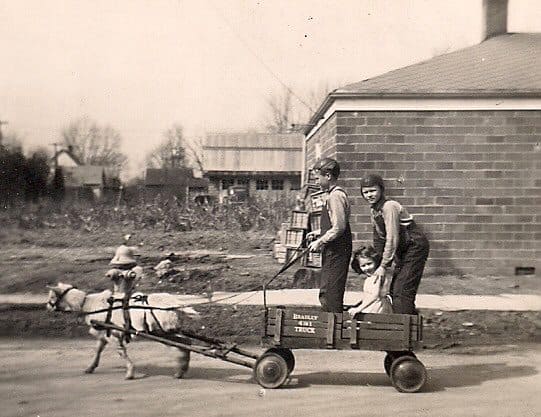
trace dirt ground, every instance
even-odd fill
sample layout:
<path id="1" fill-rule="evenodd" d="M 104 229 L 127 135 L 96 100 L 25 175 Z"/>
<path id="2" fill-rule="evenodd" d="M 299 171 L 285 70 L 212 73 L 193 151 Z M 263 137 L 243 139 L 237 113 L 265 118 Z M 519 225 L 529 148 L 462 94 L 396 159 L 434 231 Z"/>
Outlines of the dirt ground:
<path id="1" fill-rule="evenodd" d="M 260 289 L 263 281 L 275 275 L 281 267 L 272 256 L 274 236 L 256 232 L 232 232 L 220 231 L 162 233 L 155 231 L 142 231 L 132 234 L 128 244 L 135 246 L 139 265 L 144 268 L 145 278 L 139 282 L 138 290 L 145 292 L 162 291 L 183 294 L 202 294 L 214 291 L 244 291 Z M 25 230 L 17 229 L 0 231 L 0 272 L 0 293 L 45 293 L 45 285 L 63 281 L 89 291 L 99 291 L 112 286 L 105 275 L 116 247 L 123 243 L 124 230 L 120 229 L 92 233 L 59 229 Z M 496 343 L 532 342 L 541 341 L 541 312 L 502 312 L 480 311 L 442 312 L 428 310 L 422 312 L 426 319 L 425 346 L 446 348 Z M 541 281 L 535 276 L 427 276 L 422 279 L 419 294 L 541 294 Z M 45 314 L 41 306 L 14 307 L 0 306 L 7 313 L 0 315 L 0 336 L 80 336 L 86 334 L 87 329 L 71 316 Z M 200 329 L 204 334 L 240 340 L 257 340 L 261 328 L 262 312 L 259 307 L 206 306 L 197 308 L 204 314 L 205 329 Z M 273 281 L 270 288 L 314 287 L 314 280 L 295 264 Z M 176 272 L 160 280 L 152 268 L 165 258 L 172 260 Z M 351 271 L 348 281 L 347 290 L 362 290 L 362 280 Z"/>
<path id="2" fill-rule="evenodd" d="M 117 416 L 251 416 L 392 416 L 519 416 L 537 416 L 541 403 L 538 393 L 540 385 L 541 354 L 536 346 L 500 346 L 496 349 L 484 348 L 467 355 L 450 355 L 446 352 L 421 352 L 417 355 L 427 368 L 428 382 L 418 394 L 402 394 L 397 392 L 384 372 L 382 352 L 357 351 L 295 350 L 295 368 L 289 381 L 281 389 L 263 389 L 253 381 L 251 369 L 194 354 L 185 379 L 179 380 L 172 378 L 175 364 L 172 350 L 156 343 L 140 341 L 129 345 L 129 354 L 136 366 L 136 379 L 124 381 L 124 364 L 112 347 L 106 348 L 99 367 L 90 375 L 82 372 L 92 358 L 94 344 L 88 341 L 51 339 L 41 340 L 16 340 L 0 338 L 0 393 L 1 415 L 6 417 Z M 261 354 L 262 348 L 247 346 L 250 351 Z"/>

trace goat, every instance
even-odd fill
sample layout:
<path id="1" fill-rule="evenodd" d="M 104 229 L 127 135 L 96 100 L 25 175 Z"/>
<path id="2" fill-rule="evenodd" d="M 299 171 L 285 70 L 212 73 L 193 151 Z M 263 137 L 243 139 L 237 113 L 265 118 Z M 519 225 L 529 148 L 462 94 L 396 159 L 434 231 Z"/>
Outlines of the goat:
<path id="1" fill-rule="evenodd" d="M 96 354 L 90 366 L 86 368 L 85 373 L 93 373 L 99 364 L 101 354 L 109 341 L 116 339 L 118 345 L 117 350 L 119 354 L 126 362 L 126 379 L 134 379 L 134 364 L 128 356 L 124 340 L 125 332 L 113 330 L 98 330 L 91 326 L 91 319 L 106 322 L 108 314 L 107 310 L 110 306 L 109 301 L 113 294 L 110 290 L 89 294 L 68 284 L 58 283 L 57 285 L 49 288 L 47 307 L 48 311 L 68 311 L 84 313 L 86 322 L 90 327 L 89 333 L 98 339 Z M 179 330 L 180 320 L 179 314 L 183 314 L 195 319 L 201 318 L 199 313 L 191 307 L 178 307 L 179 299 L 168 293 L 149 294 L 146 298 L 146 302 L 135 296 L 143 294 L 138 293 L 133 295 L 129 302 L 129 306 L 142 306 L 162 308 L 163 310 L 129 309 L 130 323 L 135 330 L 153 332 L 164 332 L 171 333 L 182 342 L 186 342 Z M 178 348 L 179 352 L 177 359 L 178 368 L 174 376 L 181 379 L 189 367 L 190 355 L 190 350 Z M 111 311 L 109 321 L 116 326 L 122 327 L 126 324 L 123 308 L 118 308 Z M 168 311 L 163 308 L 173 308 Z M 118 302 L 115 307 L 121 306 Z M 92 314 L 93 310 L 99 312 Z"/>

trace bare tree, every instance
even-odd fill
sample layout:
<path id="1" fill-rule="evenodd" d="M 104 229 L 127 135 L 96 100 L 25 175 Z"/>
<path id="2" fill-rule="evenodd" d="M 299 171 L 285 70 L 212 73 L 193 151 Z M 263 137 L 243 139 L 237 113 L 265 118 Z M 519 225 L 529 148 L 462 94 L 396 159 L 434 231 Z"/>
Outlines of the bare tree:
<path id="1" fill-rule="evenodd" d="M 268 113 L 267 128 L 268 131 L 274 133 L 284 133 L 288 132 L 293 121 L 293 116 L 292 95 L 291 91 L 287 89 L 284 89 L 279 93 L 274 94 L 268 97 L 267 102 Z"/>
<path id="2" fill-rule="evenodd" d="M 67 148 L 72 149 L 73 153 L 82 163 L 90 165 L 100 165 L 114 167 L 120 170 L 127 161 L 127 157 L 120 151 L 121 139 L 120 133 L 113 128 L 109 126 L 100 127 L 96 122 L 86 118 L 82 118 L 70 123 L 67 127 L 62 130 L 62 144 Z"/>
<path id="3" fill-rule="evenodd" d="M 271 95 L 267 100 L 267 131 L 275 133 L 285 133 L 297 130 L 305 126 L 331 90 L 328 83 L 321 83 L 311 89 L 301 97 L 297 94 L 293 94 L 292 90 L 284 87 L 281 92 Z"/>
<path id="4" fill-rule="evenodd" d="M 194 137 L 186 141 L 186 155 L 189 161 L 190 165 L 202 172 L 204 171 L 203 156 L 203 139 L 200 137 Z"/>
<path id="5" fill-rule="evenodd" d="M 146 163 L 147 167 L 151 168 L 182 167 L 186 166 L 186 154 L 185 143 L 182 126 L 175 124 L 164 132 L 164 140 L 152 150 L 146 157 Z"/>

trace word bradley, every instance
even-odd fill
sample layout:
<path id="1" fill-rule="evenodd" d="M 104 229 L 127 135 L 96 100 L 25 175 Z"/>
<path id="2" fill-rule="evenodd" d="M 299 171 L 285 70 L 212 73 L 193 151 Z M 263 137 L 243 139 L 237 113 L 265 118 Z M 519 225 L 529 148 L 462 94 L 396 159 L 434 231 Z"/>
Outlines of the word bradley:
<path id="1" fill-rule="evenodd" d="M 298 333 L 302 333 L 315 334 L 315 328 L 310 326 L 313 326 L 312 321 L 316 321 L 319 317 L 318 315 L 300 314 L 293 313 L 293 319 L 298 321 L 298 326 L 294 326 L 294 331 Z"/>
<path id="2" fill-rule="evenodd" d="M 318 320 L 319 315 L 311 315 L 299 314 L 293 313 L 293 319 L 298 320 L 309 320 L 314 321 Z"/>

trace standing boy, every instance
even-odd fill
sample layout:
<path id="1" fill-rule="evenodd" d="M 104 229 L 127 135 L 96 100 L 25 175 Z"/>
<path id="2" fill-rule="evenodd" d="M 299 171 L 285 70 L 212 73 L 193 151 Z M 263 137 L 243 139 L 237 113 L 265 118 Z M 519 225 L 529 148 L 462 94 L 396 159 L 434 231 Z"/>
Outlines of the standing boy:
<path id="1" fill-rule="evenodd" d="M 385 196 L 384 180 L 378 175 L 369 175 L 361 180 L 361 193 L 363 197 L 371 206 L 371 219 L 373 227 L 374 247 L 381 258 L 381 263 L 374 273 L 375 277 L 383 278 L 394 261 L 394 271 L 391 286 L 391 294 L 393 305 L 393 312 L 401 314 L 418 314 L 414 304 L 418 288 L 429 253 L 429 243 L 424 233 L 405 208 L 400 203 Z"/>
<path id="2" fill-rule="evenodd" d="M 322 258 L 321 281 L 319 299 L 324 311 L 343 313 L 343 300 L 352 248 L 352 237 L 349 223 L 350 211 L 350 206 L 347 194 L 343 188 L 337 186 L 337 182 L 340 172 L 340 167 L 336 160 L 329 158 L 323 158 L 313 168 L 319 180 L 319 184 L 323 191 L 327 191 L 328 196 L 322 209 L 321 220 L 321 237 L 311 243 L 308 248 L 312 251 L 322 250 Z"/>

